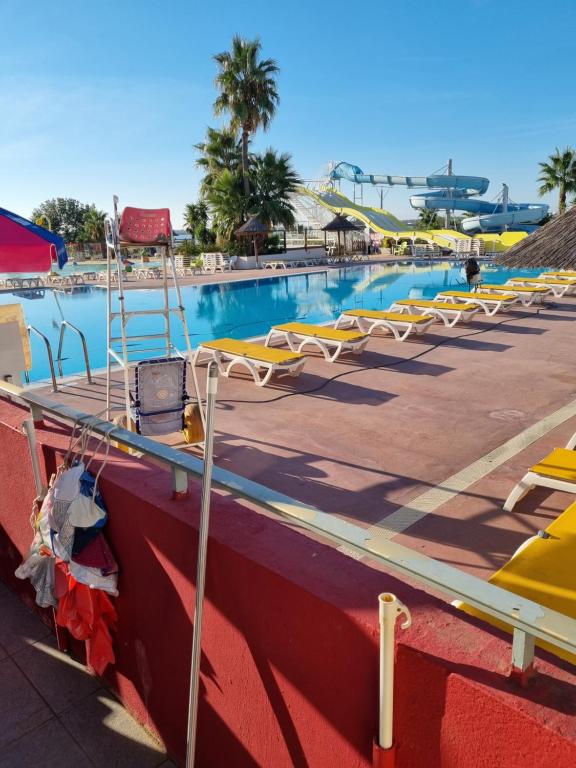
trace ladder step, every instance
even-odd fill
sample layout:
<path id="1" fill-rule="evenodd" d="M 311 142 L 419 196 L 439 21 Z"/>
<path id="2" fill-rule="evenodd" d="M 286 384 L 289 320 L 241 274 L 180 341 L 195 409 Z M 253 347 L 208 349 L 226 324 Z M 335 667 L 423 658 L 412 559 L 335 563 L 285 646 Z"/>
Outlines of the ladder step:
<path id="1" fill-rule="evenodd" d="M 126 341 L 142 340 L 153 339 L 167 339 L 167 333 L 159 333 L 157 334 L 135 335 L 126 335 L 125 338 Z M 110 337 L 110 342 L 113 343 L 122 341 L 122 337 Z"/>
<path id="2" fill-rule="evenodd" d="M 111 319 L 124 316 L 125 318 L 129 318 L 135 316 L 158 315 L 165 315 L 171 312 L 176 310 L 170 307 L 165 309 L 158 309 L 136 310 L 126 310 L 122 313 L 121 311 L 114 311 L 109 314 Z"/>

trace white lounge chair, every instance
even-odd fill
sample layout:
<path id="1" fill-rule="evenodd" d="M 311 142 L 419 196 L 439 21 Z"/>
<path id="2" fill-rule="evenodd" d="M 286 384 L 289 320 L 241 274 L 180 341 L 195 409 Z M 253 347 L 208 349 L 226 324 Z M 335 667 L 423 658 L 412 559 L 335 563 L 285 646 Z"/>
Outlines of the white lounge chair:
<path id="1" fill-rule="evenodd" d="M 512 278 L 507 281 L 511 285 L 542 285 L 550 287 L 555 297 L 560 298 L 566 295 L 572 294 L 576 289 L 576 279 L 570 278 L 563 279 L 545 278 Z"/>
<path id="2" fill-rule="evenodd" d="M 292 351 L 299 352 L 306 346 L 311 344 L 318 347 L 328 362 L 334 362 L 342 353 L 350 351 L 354 354 L 360 354 L 364 349 L 369 339 L 367 334 L 355 331 L 342 330 L 331 327 L 295 322 L 273 326 L 269 332 L 265 342 L 268 347 L 278 338 L 284 340 Z"/>
<path id="3" fill-rule="evenodd" d="M 542 303 L 547 295 L 552 293 L 551 289 L 545 286 L 519 286 L 488 284 L 482 284 L 482 293 L 512 293 L 516 295 L 520 303 L 524 306 L 530 306 L 534 303 Z"/>
<path id="4" fill-rule="evenodd" d="M 203 356 L 215 360 L 222 375 L 228 377 L 233 366 L 240 365 L 248 369 L 257 385 L 265 386 L 274 374 L 296 377 L 301 373 L 306 361 L 306 356 L 295 352 L 269 348 L 260 344 L 227 338 L 201 343 L 196 350 L 193 360 L 195 366 L 200 363 Z"/>
<path id="5" fill-rule="evenodd" d="M 439 301 L 422 299 L 405 299 L 394 302 L 390 307 L 390 312 L 406 313 L 418 315 L 429 315 L 441 321 L 448 327 L 453 327 L 459 322 L 465 323 L 472 319 L 480 310 L 479 306 L 473 303 L 452 305 L 443 301 Z"/>
<path id="6" fill-rule="evenodd" d="M 216 257 L 214 253 L 201 253 L 200 257 L 202 261 L 203 270 L 208 273 L 214 273 L 217 271 L 224 271 L 223 266 L 217 263 Z"/>
<path id="7" fill-rule="evenodd" d="M 342 312 L 335 325 L 336 329 L 344 327 L 356 327 L 363 333 L 371 334 L 377 329 L 390 331 L 398 341 L 403 341 L 412 333 L 421 336 L 437 318 L 430 315 L 420 315 L 396 312 L 360 309 L 350 309 Z"/>
<path id="8" fill-rule="evenodd" d="M 262 268 L 265 269 L 287 269 L 287 265 L 285 261 L 279 260 L 270 260 L 272 261 L 267 261 L 263 263 Z"/>
<path id="9" fill-rule="evenodd" d="M 154 279 L 158 279 L 162 278 L 163 274 L 161 269 L 156 267 L 144 267 L 136 270 L 136 278 L 139 280 Z"/>
<path id="10" fill-rule="evenodd" d="M 436 301 L 443 301 L 451 303 L 470 302 L 476 304 L 484 311 L 487 316 L 492 316 L 501 311 L 505 312 L 512 306 L 518 302 L 518 298 L 516 294 L 508 293 L 493 295 L 486 293 L 452 290 L 438 293 L 436 297 Z"/>
<path id="11" fill-rule="evenodd" d="M 563 271 L 556 271 L 544 272 L 538 277 L 543 278 L 548 278 L 566 280 L 576 279 L 576 271 L 565 270 Z"/>
<path id="12" fill-rule="evenodd" d="M 532 466 L 510 493 L 504 504 L 504 510 L 511 511 L 517 502 L 525 496 L 529 491 L 538 486 L 572 493 L 576 493 L 576 432 L 568 442 L 565 448 L 556 448 L 539 462 Z"/>

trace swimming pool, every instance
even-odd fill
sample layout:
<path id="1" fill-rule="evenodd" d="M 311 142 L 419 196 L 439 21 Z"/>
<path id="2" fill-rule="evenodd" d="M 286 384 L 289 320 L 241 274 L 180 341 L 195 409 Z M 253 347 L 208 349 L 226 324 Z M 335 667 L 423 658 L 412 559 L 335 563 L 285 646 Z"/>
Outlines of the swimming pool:
<path id="1" fill-rule="evenodd" d="M 248 338 L 266 334 L 271 325 L 296 320 L 313 323 L 334 320 L 344 308 L 386 309 L 394 300 L 409 297 L 433 298 L 438 291 L 462 286 L 464 279 L 460 263 L 443 263 L 433 266 L 410 263 L 387 265 L 378 264 L 346 267 L 308 274 L 285 274 L 254 280 L 187 286 L 181 288 L 193 347 L 199 342 L 221 337 Z M 103 368 L 106 363 L 106 290 L 93 287 L 82 293 L 58 294 L 58 301 L 66 319 L 80 328 L 86 335 L 92 369 Z M 22 302 L 27 322 L 38 328 L 51 340 L 55 354 L 58 344 L 60 311 L 52 291 L 46 291 L 44 298 L 33 300 L 11 293 L 0 294 L 0 304 Z M 63 373 L 67 375 L 84 371 L 80 342 L 74 334 L 68 333 L 64 347 Z M 159 289 L 126 290 L 126 310 L 158 307 L 161 298 Z M 538 275 L 541 270 L 511 270 L 498 266 L 482 265 L 483 279 L 501 284 L 511 277 Z M 41 340 L 31 337 L 33 368 L 29 378 L 34 381 L 47 378 L 50 372 Z M 129 333 L 152 333 L 159 330 L 157 317 L 138 317 L 132 321 Z M 185 349 L 183 330 L 177 318 L 172 319 L 172 341 L 178 348 Z M 173 289 L 170 297 L 175 305 Z"/>

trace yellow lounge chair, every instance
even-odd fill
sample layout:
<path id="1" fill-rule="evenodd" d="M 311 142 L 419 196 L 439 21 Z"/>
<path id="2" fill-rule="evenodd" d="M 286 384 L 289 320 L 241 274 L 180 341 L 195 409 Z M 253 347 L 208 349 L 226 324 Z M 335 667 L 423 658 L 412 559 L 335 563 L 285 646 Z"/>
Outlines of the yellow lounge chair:
<path id="1" fill-rule="evenodd" d="M 397 341 L 404 341 L 410 333 L 423 334 L 436 319 L 430 315 L 411 315 L 407 313 L 361 309 L 349 309 L 342 312 L 336 323 L 335 328 L 356 326 L 361 332 L 370 334 L 377 329 L 387 330 L 391 331 Z"/>
<path id="2" fill-rule="evenodd" d="M 576 493 L 576 432 L 570 439 L 565 448 L 556 448 L 539 462 L 532 466 L 511 492 L 505 502 L 504 507 L 505 511 L 511 511 L 517 502 L 521 499 L 531 490 L 537 486 L 546 487 L 551 489 Z"/>
<path id="3" fill-rule="evenodd" d="M 512 278 L 508 280 L 509 285 L 544 285 L 551 288 L 555 297 L 561 297 L 573 293 L 576 288 L 576 279 L 566 278 L 568 279 L 540 278 Z"/>
<path id="4" fill-rule="evenodd" d="M 193 360 L 195 366 L 199 363 L 202 355 L 206 355 L 217 362 L 220 373 L 227 378 L 232 368 L 237 365 L 241 365 L 248 369 L 257 385 L 265 386 L 274 374 L 285 375 L 296 377 L 300 374 L 306 361 L 305 355 L 293 352 L 269 348 L 260 344 L 227 338 L 201 343 L 196 350 Z M 259 371 L 264 371 L 263 377 Z"/>
<path id="5" fill-rule="evenodd" d="M 570 506 L 546 528 L 543 536 L 532 536 L 522 544 L 507 563 L 489 578 L 489 582 L 493 584 L 571 618 L 576 618 L 576 582 L 574 564 L 574 553 L 576 546 L 576 503 Z M 511 627 L 458 600 L 455 604 L 469 614 L 483 619 L 507 631 L 511 631 Z M 537 639 L 537 645 L 574 664 L 576 660 L 574 654 Z"/>
<path id="6" fill-rule="evenodd" d="M 517 286 L 488 284 L 482 284 L 482 292 L 495 293 L 512 293 L 517 295 L 518 299 L 523 306 L 529 306 L 535 303 L 542 303 L 544 297 L 552 292 L 551 288 L 544 286 Z"/>
<path id="7" fill-rule="evenodd" d="M 538 277 L 543 278 L 549 278 L 565 280 L 576 279 L 576 271 L 564 270 L 566 271 L 560 271 L 544 272 Z"/>
<path id="8" fill-rule="evenodd" d="M 505 311 L 518 301 L 517 295 L 510 293 L 498 294 L 497 296 L 489 293 L 452 290 L 453 291 L 444 291 L 437 294 L 436 300 L 454 303 L 459 302 L 471 302 L 476 304 L 484 311 L 487 316 L 492 316 L 501 311 Z"/>
<path id="9" fill-rule="evenodd" d="M 278 337 L 284 340 L 293 352 L 300 352 L 304 346 L 312 344 L 319 348 L 327 361 L 333 362 L 343 353 L 349 351 L 355 354 L 360 354 L 364 349 L 369 339 L 367 334 L 355 331 L 342 330 L 331 327 L 295 322 L 275 326 L 269 331 L 265 344 L 270 345 Z"/>
<path id="10" fill-rule="evenodd" d="M 479 306 L 473 303 L 451 305 L 443 301 L 428 300 L 422 299 L 403 299 L 395 302 L 390 306 L 390 311 L 418 315 L 429 315 L 441 321 L 448 327 L 452 327 L 461 321 L 465 323 L 469 321 L 480 310 Z"/>

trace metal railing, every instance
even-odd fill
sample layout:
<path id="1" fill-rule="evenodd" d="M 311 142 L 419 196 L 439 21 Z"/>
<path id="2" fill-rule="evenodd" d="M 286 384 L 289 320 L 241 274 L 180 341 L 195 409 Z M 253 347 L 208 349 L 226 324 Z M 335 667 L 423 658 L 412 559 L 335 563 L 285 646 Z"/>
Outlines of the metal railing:
<path id="1" fill-rule="evenodd" d="M 436 596 L 440 594 L 452 601 L 456 599 L 513 629 L 512 658 L 513 667 L 520 672 L 527 670 L 533 661 L 535 639 L 576 656 L 576 620 L 404 546 L 389 540 L 370 538 L 367 530 L 224 469 L 215 467 L 213 471 L 213 485 L 260 506 L 279 517 L 324 539 L 361 555 L 367 555 L 386 570 L 408 577 L 410 581 L 431 590 Z M 173 490 L 179 495 L 186 491 L 189 476 L 202 477 L 204 466 L 201 459 L 157 442 L 14 385 L 0 381 L 0 394 L 30 408 L 33 422 L 40 422 L 45 415 L 69 425 L 88 426 L 94 435 L 112 437 L 115 442 L 162 463 L 171 471 Z"/>
<path id="2" fill-rule="evenodd" d="M 60 377 L 64 376 L 62 365 L 63 358 L 62 356 L 64 337 L 66 328 L 68 327 L 79 336 L 82 346 L 85 368 L 86 377 L 89 384 L 93 384 L 86 339 L 84 334 L 78 327 L 66 320 L 61 320 L 59 327 L 60 328 L 58 349 L 56 359 L 58 367 L 58 372 Z M 58 388 L 54 358 L 51 343 L 47 336 L 37 328 L 31 325 L 27 325 L 27 330 L 29 335 L 34 334 L 38 336 L 44 343 L 46 350 L 50 373 L 50 377 L 52 386 L 52 391 L 57 392 Z M 26 381 L 29 383 L 28 371 L 26 374 Z"/>
<path id="3" fill-rule="evenodd" d="M 53 393 L 58 391 L 53 355 L 50 341 L 47 336 L 34 326 L 28 324 L 27 328 L 28 334 L 35 334 L 42 339 L 45 345 L 47 354 L 50 372 Z"/>
<path id="4" fill-rule="evenodd" d="M 75 333 L 79 336 L 82 346 L 87 380 L 89 384 L 93 384 L 90 367 L 89 360 L 88 350 L 85 335 L 78 327 L 66 320 L 62 320 L 60 323 L 60 330 L 57 356 L 57 360 L 60 376 L 63 376 L 62 365 L 62 354 L 64 338 L 66 328 L 70 328 Z"/>

